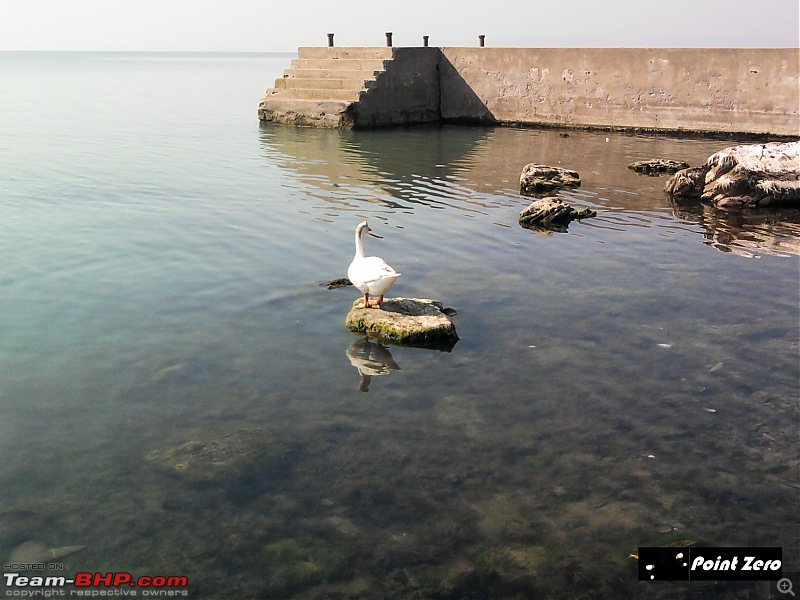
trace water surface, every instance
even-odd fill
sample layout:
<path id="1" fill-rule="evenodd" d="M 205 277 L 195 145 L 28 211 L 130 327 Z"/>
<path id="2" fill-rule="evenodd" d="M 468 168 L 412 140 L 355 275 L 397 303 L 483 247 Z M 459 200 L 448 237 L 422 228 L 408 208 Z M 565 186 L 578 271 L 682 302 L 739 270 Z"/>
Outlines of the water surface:
<path id="1" fill-rule="evenodd" d="M 594 133 L 444 126 L 349 132 L 259 126 L 255 112 L 261 93 L 288 64 L 288 57 L 260 55 L 0 53 L 0 285 L 0 556 L 27 540 L 87 547 L 69 558 L 70 570 L 186 575 L 192 597 L 650 597 L 739 597 L 765 588 L 737 583 L 663 587 L 636 581 L 635 549 L 647 545 L 783 546 L 786 568 L 798 566 L 798 210 L 727 213 L 698 205 L 675 205 L 662 192 L 665 179 L 641 176 L 625 168 L 634 160 L 664 156 L 696 164 L 733 141 Z M 358 294 L 351 288 L 329 291 L 317 284 L 344 275 L 353 254 L 353 228 L 363 218 L 384 238 L 366 244 L 403 274 L 392 293 L 440 300 L 455 309 L 460 340 L 451 352 L 386 347 L 398 369 L 372 378 L 366 394 L 347 350 L 362 341 L 344 328 L 344 315 Z M 515 215 L 530 202 L 518 194 L 518 173 L 530 161 L 579 170 L 584 184 L 560 196 L 599 215 L 551 235 L 520 228 Z"/>

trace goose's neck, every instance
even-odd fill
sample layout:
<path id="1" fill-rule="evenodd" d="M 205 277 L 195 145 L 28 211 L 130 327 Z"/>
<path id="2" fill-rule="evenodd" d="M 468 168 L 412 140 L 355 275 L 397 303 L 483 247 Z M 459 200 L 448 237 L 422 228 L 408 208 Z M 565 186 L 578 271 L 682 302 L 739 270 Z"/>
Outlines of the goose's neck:
<path id="1" fill-rule="evenodd" d="M 363 242 L 360 231 L 357 231 L 355 235 L 355 245 L 356 249 L 355 256 L 363 258 L 365 255 L 364 251 Z"/>

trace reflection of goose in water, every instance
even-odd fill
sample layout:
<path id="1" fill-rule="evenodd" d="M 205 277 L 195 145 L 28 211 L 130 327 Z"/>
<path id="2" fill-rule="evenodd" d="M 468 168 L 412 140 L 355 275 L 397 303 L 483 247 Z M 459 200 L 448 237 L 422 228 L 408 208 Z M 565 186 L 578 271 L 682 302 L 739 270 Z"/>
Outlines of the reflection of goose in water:
<path id="1" fill-rule="evenodd" d="M 347 355 L 352 365 L 357 368 L 361 376 L 358 391 L 368 392 L 372 376 L 385 375 L 392 371 L 397 371 L 401 370 L 387 348 L 378 343 L 369 340 L 364 337 L 356 340 L 347 350 Z"/>

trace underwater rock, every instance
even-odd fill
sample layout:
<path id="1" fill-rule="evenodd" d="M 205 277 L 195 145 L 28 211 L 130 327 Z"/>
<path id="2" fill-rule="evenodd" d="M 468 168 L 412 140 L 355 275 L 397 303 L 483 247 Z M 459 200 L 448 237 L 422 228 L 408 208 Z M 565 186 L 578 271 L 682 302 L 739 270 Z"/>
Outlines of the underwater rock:
<path id="1" fill-rule="evenodd" d="M 679 171 L 666 183 L 665 191 L 674 196 L 693 196 L 700 195 L 701 199 L 718 207 L 729 207 L 748 208 L 780 204 L 798 205 L 800 201 L 800 141 L 796 142 L 741 145 L 727 148 L 710 156 L 704 165 L 693 171 Z M 697 194 L 701 172 L 703 177 L 701 194 Z"/>
<path id="2" fill-rule="evenodd" d="M 575 171 L 533 163 L 529 163 L 523 169 L 520 178 L 520 193 L 526 195 L 531 195 L 544 192 L 548 192 L 565 187 L 577 187 L 581 185 L 580 175 Z"/>
<path id="3" fill-rule="evenodd" d="M 657 175 L 665 173 L 674 173 L 683 169 L 689 168 L 690 164 L 683 161 L 679 161 L 670 159 L 650 159 L 642 161 L 636 161 L 628 165 L 629 169 L 636 171 L 640 173 Z"/>
<path id="4" fill-rule="evenodd" d="M 168 471 L 195 482 L 203 482 L 241 476 L 253 470 L 261 471 L 274 467 L 281 462 L 287 451 L 286 445 L 272 432 L 263 428 L 243 428 L 215 439 L 189 441 L 174 447 L 150 452 L 146 459 Z"/>
<path id="5" fill-rule="evenodd" d="M 585 209 L 580 211 L 576 210 L 566 203 L 556 197 L 545 197 L 533 201 L 527 208 L 520 212 L 518 219 L 519 223 L 524 227 L 535 229 L 545 229 L 561 231 L 566 231 L 566 227 L 571 221 L 596 216 L 596 212 L 589 209 Z"/>
<path id="6" fill-rule="evenodd" d="M 450 351 L 458 339 L 455 327 L 451 319 L 444 311 L 442 303 L 429 299 L 405 298 L 384 299 L 380 308 L 359 308 L 359 300 L 355 301 L 346 318 L 345 326 L 352 331 L 366 334 L 401 345 L 416 346 Z"/>
<path id="7" fill-rule="evenodd" d="M 83 549 L 86 545 L 65 546 L 61 547 L 49 548 L 43 543 L 39 541 L 28 541 L 21 544 L 13 549 L 7 562 L 21 564 L 36 564 L 47 563 L 59 558 L 73 553 Z"/>

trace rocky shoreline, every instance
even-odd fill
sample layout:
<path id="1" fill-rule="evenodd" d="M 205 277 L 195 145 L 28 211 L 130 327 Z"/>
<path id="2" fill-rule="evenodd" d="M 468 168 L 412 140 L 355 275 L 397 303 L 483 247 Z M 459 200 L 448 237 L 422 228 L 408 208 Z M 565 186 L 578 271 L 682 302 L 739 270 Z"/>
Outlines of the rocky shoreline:
<path id="1" fill-rule="evenodd" d="M 665 191 L 673 197 L 686 198 L 698 198 L 719 208 L 752 208 L 779 205 L 800 205 L 800 141 L 786 143 L 776 142 L 729 147 L 710 156 L 703 165 L 678 171 L 666 182 Z"/>

